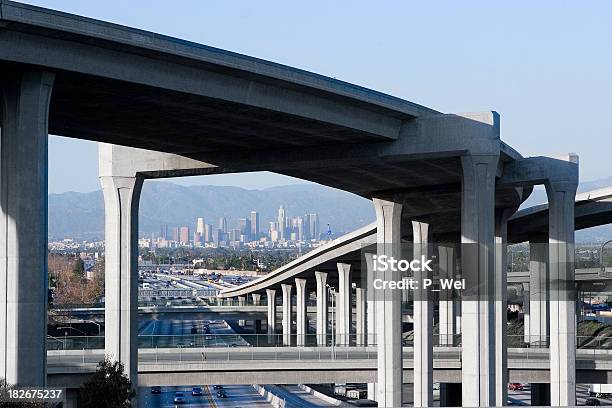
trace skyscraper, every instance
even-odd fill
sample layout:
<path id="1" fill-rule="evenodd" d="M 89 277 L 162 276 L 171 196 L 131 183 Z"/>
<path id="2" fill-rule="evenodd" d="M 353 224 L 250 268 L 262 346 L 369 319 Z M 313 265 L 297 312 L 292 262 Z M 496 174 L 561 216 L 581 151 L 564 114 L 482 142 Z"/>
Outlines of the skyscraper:
<path id="1" fill-rule="evenodd" d="M 205 230 L 203 238 L 203 242 L 207 243 L 212 241 L 212 230 L 213 232 L 212 225 L 210 224 L 205 224 Z"/>
<path id="2" fill-rule="evenodd" d="M 190 241 L 190 236 L 189 227 L 185 226 L 184 226 L 180 228 L 179 237 L 179 242 L 184 243 L 189 243 Z"/>
<path id="3" fill-rule="evenodd" d="M 223 233 L 227 233 L 228 231 L 227 224 L 227 220 L 225 217 L 221 217 L 219 220 L 219 224 L 218 229 L 220 229 Z"/>
<path id="4" fill-rule="evenodd" d="M 244 235 L 247 240 L 250 238 L 251 230 L 251 223 L 249 219 L 243 218 L 239 218 L 237 224 L 237 228 L 240 232 L 240 235 Z"/>
<path id="5" fill-rule="evenodd" d="M 297 217 L 297 234 L 298 240 L 302 241 L 305 239 L 304 234 L 304 221 L 301 217 Z"/>
<path id="6" fill-rule="evenodd" d="M 202 217 L 198 218 L 197 217 L 196 230 L 195 232 L 200 234 L 200 236 L 204 236 L 205 230 L 205 225 L 204 218 L 200 218 Z"/>
<path id="7" fill-rule="evenodd" d="M 312 213 L 308 215 L 308 219 L 307 221 L 309 226 L 308 226 L 310 237 L 310 239 L 314 239 L 318 241 L 320 232 L 319 229 L 319 218 L 317 213 Z"/>
<path id="8" fill-rule="evenodd" d="M 178 227 L 174 227 L 172 230 L 172 240 L 178 242 L 180 238 L 179 229 Z"/>
<path id="9" fill-rule="evenodd" d="M 250 215 L 251 229 L 251 239 L 256 240 L 260 239 L 259 238 L 260 231 L 259 222 L 259 213 L 255 211 L 251 211 Z"/>
<path id="10" fill-rule="evenodd" d="M 284 239 L 285 237 L 286 221 L 285 215 L 285 211 L 282 205 L 281 205 L 278 211 L 278 218 L 277 216 L 278 222 L 278 233 L 279 239 Z"/>
<path id="11" fill-rule="evenodd" d="M 167 240 L 168 238 L 168 224 L 162 224 L 161 227 L 161 235 L 160 235 L 163 240 Z"/>

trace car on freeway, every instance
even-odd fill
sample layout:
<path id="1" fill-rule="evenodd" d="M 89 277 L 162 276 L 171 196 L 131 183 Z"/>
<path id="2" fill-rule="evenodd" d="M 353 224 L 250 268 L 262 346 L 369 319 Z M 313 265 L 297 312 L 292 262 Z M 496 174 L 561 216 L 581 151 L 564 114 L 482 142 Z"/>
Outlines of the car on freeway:
<path id="1" fill-rule="evenodd" d="M 218 398 L 227 398 L 227 395 L 225 391 L 223 390 L 221 390 L 216 393 L 218 394 L 216 394 Z"/>
<path id="2" fill-rule="evenodd" d="M 151 394 L 161 394 L 161 387 L 159 386 L 152 386 L 151 389 Z"/>
<path id="3" fill-rule="evenodd" d="M 181 392 L 176 392 L 173 400 L 174 404 L 185 404 L 186 402 L 186 400 L 183 393 Z"/>
<path id="4" fill-rule="evenodd" d="M 214 385 L 213 388 L 215 390 L 222 390 L 223 388 L 223 386 L 221 385 Z"/>
<path id="5" fill-rule="evenodd" d="M 193 387 L 192 390 L 192 396 L 203 396 L 203 392 L 202 387 Z"/>
<path id="6" fill-rule="evenodd" d="M 519 383 L 510 383 L 508 387 L 509 390 L 516 391 L 518 390 L 521 391 L 524 389 L 523 385 Z"/>

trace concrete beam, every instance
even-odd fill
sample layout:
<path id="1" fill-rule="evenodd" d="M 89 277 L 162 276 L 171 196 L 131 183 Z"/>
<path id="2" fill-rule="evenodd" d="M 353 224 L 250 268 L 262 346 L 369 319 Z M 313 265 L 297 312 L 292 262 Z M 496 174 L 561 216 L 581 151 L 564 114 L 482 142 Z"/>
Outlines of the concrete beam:
<path id="1" fill-rule="evenodd" d="M 296 330 L 297 340 L 296 342 L 297 346 L 302 346 L 306 345 L 307 329 L 307 314 L 306 295 L 307 297 L 306 288 L 306 279 L 298 278 L 295 279 L 296 291 Z"/>
<path id="2" fill-rule="evenodd" d="M 44 386 L 46 382 L 47 273 L 47 228 L 48 122 L 49 102 L 54 82 L 54 74 L 34 69 L 21 72 L 11 72 L 4 66 L 0 84 L 2 103 L 0 143 L 0 242 L 0 374 L 8 383 L 23 386 Z"/>
<path id="3" fill-rule="evenodd" d="M 317 287 L 317 312 L 316 316 L 317 344 L 320 346 L 327 346 L 327 341 L 328 313 L 327 298 L 328 291 L 327 284 L 327 273 L 318 271 L 316 270 L 315 275 Z"/>
<path id="4" fill-rule="evenodd" d="M 282 317 L 283 339 L 283 345 L 291 345 L 292 329 L 292 285 L 288 284 L 281 284 L 282 292 Z"/>
<path id="5" fill-rule="evenodd" d="M 351 324 L 352 310 L 351 293 L 352 291 L 350 274 L 351 270 L 351 264 L 339 263 L 337 264 L 338 276 L 338 293 L 336 307 L 336 322 L 335 326 L 336 330 L 336 344 L 346 346 L 350 345 Z"/>

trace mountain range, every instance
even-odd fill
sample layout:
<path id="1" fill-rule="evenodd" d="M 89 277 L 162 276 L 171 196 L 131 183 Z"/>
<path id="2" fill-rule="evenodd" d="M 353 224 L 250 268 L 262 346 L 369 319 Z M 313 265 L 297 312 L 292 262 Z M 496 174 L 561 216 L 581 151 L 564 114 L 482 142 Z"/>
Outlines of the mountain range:
<path id="1" fill-rule="evenodd" d="M 179 226 L 189 226 L 193 232 L 197 217 L 203 217 L 205 222 L 217 227 L 220 217 L 227 217 L 228 228 L 234 228 L 239 218 L 249 217 L 250 212 L 254 210 L 260 212 L 260 230 L 265 231 L 268 227 L 268 222 L 276 220 L 278 209 L 283 204 L 287 217 L 302 216 L 308 213 L 319 213 L 321 232 L 326 232 L 328 228 L 337 236 L 374 221 L 375 216 L 371 201 L 344 191 L 314 184 L 300 184 L 255 190 L 226 186 L 183 186 L 164 181 L 146 181 L 141 196 L 139 226 L 141 236 L 159 235 L 162 224 L 168 224 L 169 229 Z M 104 212 L 102 192 L 98 191 L 86 193 L 69 192 L 49 195 L 49 238 L 53 240 L 67 238 L 79 240 L 102 240 L 104 233 Z M 576 242 L 598 242 L 612 238 L 612 224 L 576 232 Z M 580 184 L 579 192 L 588 191 L 612 185 L 612 177 Z M 546 192 L 542 189 L 536 189 L 522 207 L 546 203 Z"/>

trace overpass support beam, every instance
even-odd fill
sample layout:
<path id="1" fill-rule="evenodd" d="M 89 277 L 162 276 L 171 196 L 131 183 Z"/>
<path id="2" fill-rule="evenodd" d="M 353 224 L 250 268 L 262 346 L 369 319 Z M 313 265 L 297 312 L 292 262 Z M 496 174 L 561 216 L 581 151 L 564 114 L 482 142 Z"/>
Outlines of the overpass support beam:
<path id="1" fill-rule="evenodd" d="M 538 239 L 530 240 L 529 286 L 529 343 L 534 347 L 548 347 L 549 326 L 548 311 L 548 294 L 549 290 L 548 285 L 548 244 L 547 246 L 548 236 Z"/>
<path id="2" fill-rule="evenodd" d="M 35 70 L 18 73 L 3 72 L 0 85 L 1 89 L 2 118 L 0 138 L 0 233 L 2 237 L 0 241 L 0 375 L 10 383 L 22 386 L 44 386 L 46 382 L 47 274 L 47 211 L 48 115 L 49 103 L 55 74 Z"/>
<path id="3" fill-rule="evenodd" d="M 356 313 L 356 346 L 366 346 L 367 320 L 366 314 L 367 306 L 366 299 L 367 295 L 366 288 L 362 287 L 356 287 Z"/>
<path id="4" fill-rule="evenodd" d="M 552 406 L 570 406 L 576 404 L 576 372 L 575 367 L 576 347 L 575 280 L 574 247 L 574 216 L 575 198 L 578 181 L 578 157 L 571 154 L 567 161 L 574 166 L 569 165 L 565 180 L 545 183 L 549 204 L 549 248 L 550 326 L 550 355 L 558 358 L 551 359 L 550 377 L 551 401 Z"/>
<path id="5" fill-rule="evenodd" d="M 433 302 L 430 296 L 430 290 L 421 288 L 420 290 L 415 290 L 413 311 L 414 315 L 414 407 L 427 407 L 433 404 Z M 412 220 L 413 236 L 413 259 L 428 258 L 428 238 L 429 224 Z M 422 282 L 426 279 L 434 278 L 424 270 L 414 271 L 416 282 Z"/>
<path id="6" fill-rule="evenodd" d="M 372 298 L 376 305 L 377 365 L 377 383 L 375 387 L 379 407 L 398 407 L 402 405 L 403 362 L 402 347 L 402 325 L 401 304 L 402 298 L 401 291 L 385 288 L 373 290 Z M 392 256 L 397 259 L 401 259 L 401 219 L 402 205 L 395 202 L 379 199 L 374 199 L 377 227 L 377 255 L 383 255 Z M 387 271 L 377 273 L 376 277 L 388 281 L 401 281 L 401 274 L 398 269 L 387 268 Z"/>
<path id="7" fill-rule="evenodd" d="M 351 293 L 352 289 L 350 275 L 351 264 L 337 263 L 338 277 L 339 281 L 338 286 L 338 293 L 336 307 L 336 345 L 350 345 L 350 334 L 352 310 Z"/>
<path id="8" fill-rule="evenodd" d="M 100 177 L 102 186 L 105 208 L 105 354 L 124 365 L 125 370 L 132 382 L 136 385 L 137 377 L 138 294 L 138 248 L 137 244 L 138 234 L 138 218 L 139 200 L 143 181 L 142 177 L 121 177 L 104 176 Z"/>
<path id="9" fill-rule="evenodd" d="M 260 306 L 261 304 L 261 294 L 257 293 L 253 293 L 252 295 L 253 303 L 254 306 Z"/>
<path id="10" fill-rule="evenodd" d="M 296 333 L 297 337 L 296 342 L 297 346 L 302 346 L 306 345 L 307 325 L 307 320 L 306 289 L 306 279 L 300 278 L 295 278 L 296 288 L 296 310 L 297 314 L 296 319 Z"/>
<path id="11" fill-rule="evenodd" d="M 244 307 L 246 304 L 246 297 L 244 296 L 238 296 L 238 306 L 240 307 Z M 243 319 L 241 319 L 238 321 L 238 325 L 242 327 L 243 326 L 245 326 L 245 320 Z"/>
<path id="12" fill-rule="evenodd" d="M 524 342 L 529 344 L 530 336 L 530 283 L 526 282 L 522 284 L 523 288 L 523 308 Z"/>
<path id="13" fill-rule="evenodd" d="M 507 339 L 507 234 L 508 220 L 517 210 L 513 208 L 504 208 L 496 211 L 495 218 L 495 267 L 494 296 L 495 318 L 495 384 L 496 402 L 498 406 L 503 406 L 507 404 L 508 396 L 507 392 L 508 382 Z"/>
<path id="14" fill-rule="evenodd" d="M 282 309 L 283 313 L 282 317 L 283 337 L 283 345 L 291 345 L 292 329 L 292 301 L 291 297 L 292 287 L 290 284 L 281 284 L 282 292 Z"/>
<path id="15" fill-rule="evenodd" d="M 267 326 L 268 344 L 275 344 L 276 330 L 276 289 L 266 289 L 267 305 Z"/>
<path id="16" fill-rule="evenodd" d="M 455 298 L 452 291 L 445 290 L 440 292 L 439 311 L 439 345 L 453 346 L 455 342 L 455 337 L 458 332 L 455 323 L 457 312 Z M 457 274 L 456 269 L 456 250 L 454 246 L 450 245 L 439 245 L 438 249 L 439 269 L 440 279 L 455 279 Z"/>
<path id="17" fill-rule="evenodd" d="M 496 403 L 495 386 L 496 382 L 495 311 L 494 297 L 495 271 L 494 253 L 495 233 L 495 178 L 498 166 L 499 155 L 462 155 L 462 201 L 461 224 L 462 256 L 461 255 L 462 273 L 467 282 L 462 304 L 462 406 L 496 406 L 504 403 Z"/>
<path id="18" fill-rule="evenodd" d="M 327 286 L 327 273 L 318 271 L 315 272 L 316 284 L 316 289 L 317 303 L 316 316 L 317 344 L 320 346 L 327 346 L 328 313 L 328 302 L 327 297 L 328 293 Z"/>

